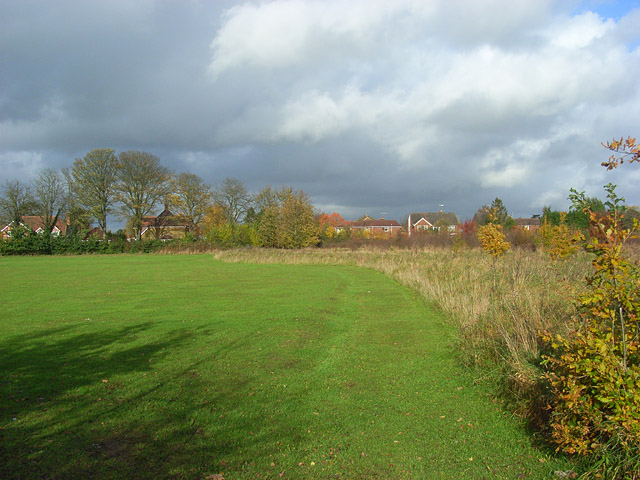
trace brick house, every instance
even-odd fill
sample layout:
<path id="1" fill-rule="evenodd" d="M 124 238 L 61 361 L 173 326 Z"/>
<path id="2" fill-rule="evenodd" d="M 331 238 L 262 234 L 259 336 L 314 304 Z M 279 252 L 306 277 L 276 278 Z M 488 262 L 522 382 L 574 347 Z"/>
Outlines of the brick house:
<path id="1" fill-rule="evenodd" d="M 166 204 L 164 211 L 157 216 L 145 216 L 142 218 L 141 239 L 153 239 L 168 240 L 184 238 L 185 234 L 189 229 L 190 223 L 181 215 L 175 215 L 169 210 Z"/>
<path id="2" fill-rule="evenodd" d="M 43 234 L 45 225 L 40 216 L 31 216 L 22 216 L 20 222 L 21 226 L 29 228 L 38 234 Z M 51 236 L 56 236 L 65 235 L 67 230 L 67 223 L 62 218 L 58 218 L 51 232 Z M 12 221 L 0 230 L 1 238 L 6 239 L 11 238 L 11 231 L 14 227 L 14 222 Z"/>
<path id="3" fill-rule="evenodd" d="M 534 233 L 540 228 L 541 223 L 540 218 L 516 218 L 515 221 L 517 226 L 523 229 Z"/>
<path id="4" fill-rule="evenodd" d="M 407 227 L 409 235 L 420 232 L 433 231 L 440 231 L 441 228 L 446 226 L 446 230 L 449 232 L 455 232 L 459 221 L 456 215 L 452 212 L 441 212 L 410 213 L 408 219 Z"/>
<path id="5" fill-rule="evenodd" d="M 387 220 L 383 218 L 379 220 L 374 220 L 366 216 L 364 220 L 354 221 L 348 221 L 340 222 L 335 228 L 338 233 L 346 229 L 350 229 L 355 232 L 368 232 L 373 235 L 391 235 L 399 233 L 402 231 L 402 225 L 395 220 Z"/>

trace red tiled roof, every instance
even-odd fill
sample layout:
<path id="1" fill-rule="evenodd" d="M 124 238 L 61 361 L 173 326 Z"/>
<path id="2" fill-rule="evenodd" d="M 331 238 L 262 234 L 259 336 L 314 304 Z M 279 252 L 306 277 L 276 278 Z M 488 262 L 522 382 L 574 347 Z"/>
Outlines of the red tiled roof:
<path id="1" fill-rule="evenodd" d="M 439 222 L 444 221 L 448 225 L 456 225 L 459 223 L 456 215 L 452 212 L 426 212 L 422 213 L 411 213 L 409 217 L 410 218 L 410 222 L 413 226 L 423 218 L 432 225 L 435 226 Z"/>
<path id="2" fill-rule="evenodd" d="M 95 227 L 88 231 L 85 237 L 87 239 L 91 237 L 95 237 L 100 239 L 104 239 L 105 237 L 105 233 L 102 229 L 98 227 Z"/>
<path id="3" fill-rule="evenodd" d="M 182 216 L 178 215 L 174 215 L 170 210 L 166 209 L 158 216 L 146 216 L 142 218 L 142 229 L 148 228 L 159 227 L 189 227 L 189 222 L 185 220 Z"/>
<path id="4" fill-rule="evenodd" d="M 525 225 L 534 226 L 539 226 L 541 223 L 539 218 L 518 218 L 514 219 L 517 225 L 522 226 L 527 226 Z"/>
<path id="5" fill-rule="evenodd" d="M 346 221 L 339 224 L 336 226 L 344 228 L 348 227 L 355 228 L 380 227 L 402 227 L 397 221 L 393 220 L 386 220 L 382 219 L 380 220 L 374 220 L 352 221 Z"/>
<path id="6" fill-rule="evenodd" d="M 21 216 L 21 223 L 35 231 L 39 229 L 44 229 L 44 224 L 40 216 Z M 67 225 L 63 219 L 59 217 L 55 225 L 63 236 L 66 233 Z"/>

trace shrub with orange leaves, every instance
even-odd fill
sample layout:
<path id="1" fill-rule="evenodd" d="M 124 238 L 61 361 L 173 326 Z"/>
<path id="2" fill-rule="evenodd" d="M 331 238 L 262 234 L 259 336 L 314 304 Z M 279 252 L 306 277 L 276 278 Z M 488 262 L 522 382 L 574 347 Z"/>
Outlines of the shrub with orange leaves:
<path id="1" fill-rule="evenodd" d="M 640 144 L 637 143 L 635 138 L 629 136 L 626 140 L 622 138 L 619 140 L 614 139 L 610 142 L 602 143 L 602 145 L 613 153 L 609 158 L 608 161 L 602 163 L 602 166 L 604 166 L 609 170 L 616 168 L 625 161 L 631 163 L 636 162 L 640 162 Z"/>
<path id="2" fill-rule="evenodd" d="M 550 348 L 549 354 L 543 355 L 550 396 L 548 408 L 551 413 L 550 429 L 552 438 L 560 450 L 570 454 L 589 456 L 589 469 L 582 478 L 606 478 L 612 480 L 638 479 L 640 459 L 640 266 L 625 256 L 624 245 L 630 239 L 638 236 L 640 222 L 635 219 L 629 229 L 623 222 L 626 209 L 623 198 L 616 196 L 614 184 L 604 186 L 607 192 L 606 213 L 593 212 L 584 193 L 571 190 L 572 204 L 589 215 L 589 239 L 581 234 L 581 240 L 586 250 L 594 254 L 592 275 L 587 278 L 587 288 L 578 298 L 579 315 L 572 334 L 565 336 L 546 334 L 543 339 Z M 625 152 L 622 157 L 613 156 L 602 165 L 610 169 L 615 168 L 625 160 L 632 162 L 638 161 L 638 149 L 633 138 L 626 141 L 615 141 L 603 145 L 615 153 Z"/>
<path id="3" fill-rule="evenodd" d="M 477 231 L 477 236 L 481 244 L 483 250 L 490 254 L 494 258 L 502 255 L 509 250 L 511 246 L 502 230 L 502 226 L 492 223 L 487 224 L 479 227 Z"/>

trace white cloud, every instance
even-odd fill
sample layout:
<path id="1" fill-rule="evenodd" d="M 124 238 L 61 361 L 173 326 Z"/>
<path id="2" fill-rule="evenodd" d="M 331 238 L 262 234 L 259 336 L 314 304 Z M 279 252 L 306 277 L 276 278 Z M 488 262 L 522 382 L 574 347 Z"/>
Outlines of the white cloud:
<path id="1" fill-rule="evenodd" d="M 559 17 L 549 25 L 542 22 L 527 22 L 527 15 L 535 10 L 538 21 L 549 16 L 548 5 L 529 1 L 509 2 L 460 2 L 452 7 L 446 2 L 409 2 L 305 2 L 293 0 L 260 4 L 244 4 L 230 9 L 211 46 L 214 54 L 210 67 L 215 76 L 234 69 L 249 72 L 257 89 L 266 88 L 257 72 L 264 71 L 268 80 L 271 71 L 296 65 L 276 78 L 284 85 L 278 94 L 250 108 L 224 128 L 257 141 L 313 143 L 356 130 L 371 142 L 378 143 L 405 162 L 422 162 L 425 151 L 437 141 L 436 130 L 446 132 L 463 126 L 467 130 L 511 128 L 514 120 L 526 128 L 527 120 L 546 119 L 548 134 L 558 128 L 557 119 L 588 103 L 605 102 L 621 90 L 633 88 L 631 80 L 604 74 L 625 69 L 629 59 L 624 46 L 612 45 L 608 36 L 615 27 L 612 20 L 604 20 L 592 13 L 571 17 Z M 449 23 L 452 31 L 461 27 L 467 17 L 481 18 L 473 34 L 490 41 L 464 45 L 439 28 L 446 20 L 451 20 L 451 8 L 474 13 Z M 522 37 L 536 39 L 515 49 L 488 34 L 493 29 L 501 29 Z M 341 80 L 326 77 L 325 71 L 342 73 Z M 512 167 L 505 180 L 519 177 Z M 314 53 L 322 51 L 321 61 L 314 63 Z M 358 75 L 353 76 L 353 61 L 358 64 Z M 381 66 L 393 67 L 393 72 L 380 71 Z"/>
<path id="2" fill-rule="evenodd" d="M 340 94 L 338 98 L 334 98 L 329 92 L 321 92 L 315 91 L 307 92 L 298 98 L 289 100 L 279 112 L 280 122 L 273 136 L 274 139 L 284 139 L 296 141 L 318 141 L 328 136 L 338 135 L 351 128 L 359 128 L 374 125 L 379 122 L 381 116 L 394 110 L 394 100 L 387 95 L 373 94 L 366 94 L 358 89 L 348 85 Z"/>
<path id="3" fill-rule="evenodd" d="M 213 60 L 210 66 L 210 71 L 215 77 L 226 70 L 246 66 L 255 66 L 268 69 L 284 67 L 310 61 L 317 61 L 317 58 L 310 58 L 311 51 L 321 51 L 325 42 L 324 48 L 335 46 L 339 43 L 356 45 L 369 42 L 371 36 L 381 25 L 386 16 L 396 8 L 392 2 L 372 1 L 355 1 L 351 2 L 284 0 L 273 2 L 254 4 L 246 3 L 229 9 L 225 16 L 225 21 L 212 42 Z"/>
<path id="4" fill-rule="evenodd" d="M 481 171 L 480 182 L 483 187 L 504 187 L 509 188 L 524 184 L 531 179 L 536 159 L 545 154 L 551 142 L 547 139 L 540 140 L 520 140 L 501 148 L 491 149 L 480 162 Z"/>
<path id="5" fill-rule="evenodd" d="M 531 171 L 527 165 L 513 164 L 509 164 L 498 170 L 486 173 L 481 176 L 481 185 L 484 187 L 505 187 L 510 188 L 525 183 Z"/>
<path id="6" fill-rule="evenodd" d="M 392 47 L 398 44 L 410 48 L 411 40 L 435 38 L 437 42 L 457 47 L 488 41 L 503 44 L 512 44 L 521 31 L 545 20 L 548 14 L 547 1 L 515 0 L 510 1 L 436 0 L 427 2 L 419 0 L 353 0 L 348 2 L 337 0 L 282 0 L 262 3 L 244 3 L 227 10 L 223 24 L 210 44 L 213 56 L 209 71 L 216 77 L 226 71 L 248 66 L 266 69 L 274 69 L 317 62 L 327 57 L 336 58 L 358 52 L 368 55 L 401 53 Z"/>
<path id="7" fill-rule="evenodd" d="M 603 37 L 615 28 L 615 23 L 612 19 L 604 20 L 594 12 L 588 12 L 571 18 L 564 18 L 557 22 L 548 30 L 547 35 L 551 46 L 573 50 L 583 48 L 589 46 Z"/>
<path id="8" fill-rule="evenodd" d="M 286 139 L 296 141 L 317 141 L 329 135 L 339 133 L 349 126 L 352 121 L 349 117 L 352 112 L 350 108 L 342 102 L 334 100 L 329 94 L 315 91 L 307 95 L 303 99 L 299 99 L 288 102 L 282 109 L 282 122 L 274 138 Z"/>
<path id="9" fill-rule="evenodd" d="M 530 205 L 531 207 L 540 209 L 541 204 L 544 208 L 544 206 L 553 206 L 554 211 L 559 208 L 559 204 L 565 203 L 566 194 L 556 190 L 549 190 L 545 191 L 536 196 L 536 197 Z"/>
<path id="10" fill-rule="evenodd" d="M 9 179 L 17 179 L 23 182 L 28 182 L 31 178 L 35 178 L 38 172 L 45 167 L 42 154 L 43 153 L 30 151 L 8 151 L 0 153 L 0 168 L 2 171 L 0 176 Z"/>

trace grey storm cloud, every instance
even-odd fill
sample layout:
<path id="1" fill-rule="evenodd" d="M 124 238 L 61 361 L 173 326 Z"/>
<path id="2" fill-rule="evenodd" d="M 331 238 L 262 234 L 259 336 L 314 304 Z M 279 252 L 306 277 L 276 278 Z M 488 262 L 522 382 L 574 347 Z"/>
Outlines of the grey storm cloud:
<path id="1" fill-rule="evenodd" d="M 234 2 L 176 1 L 15 1 L 0 3 L 0 180 L 19 178 L 28 182 L 42 167 L 64 168 L 93 148 L 140 149 L 156 154 L 173 171 L 192 171 L 214 185 L 229 175 L 238 178 L 254 191 L 269 185 L 289 185 L 309 192 L 317 208 L 355 218 L 365 213 L 400 220 L 409 212 L 435 210 L 441 203 L 464 219 L 496 197 L 502 198 L 512 215 L 539 213 L 544 205 L 565 209 L 570 186 L 601 196 L 603 183 L 614 182 L 630 204 L 640 204 L 640 168 L 607 173 L 598 164 L 609 156 L 599 143 L 617 136 L 637 135 L 640 122 L 640 10 L 637 2 L 612 2 L 547 0 L 321 1 L 290 0 Z"/>

